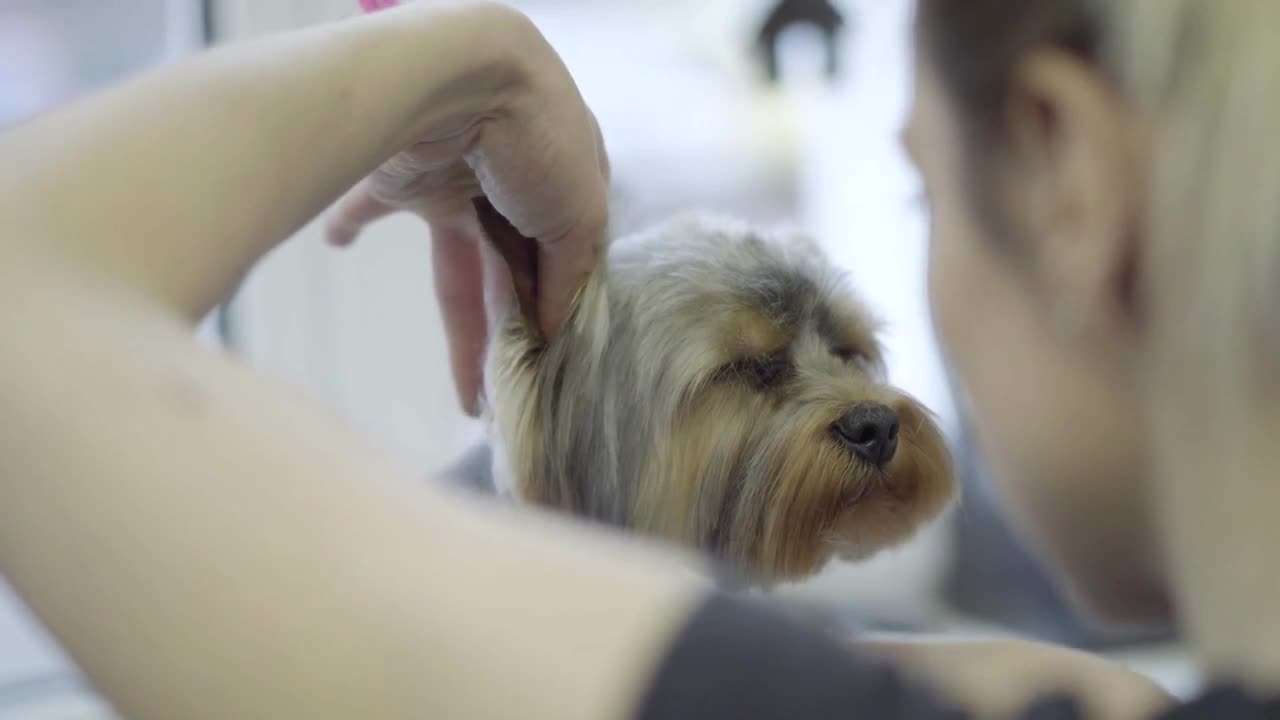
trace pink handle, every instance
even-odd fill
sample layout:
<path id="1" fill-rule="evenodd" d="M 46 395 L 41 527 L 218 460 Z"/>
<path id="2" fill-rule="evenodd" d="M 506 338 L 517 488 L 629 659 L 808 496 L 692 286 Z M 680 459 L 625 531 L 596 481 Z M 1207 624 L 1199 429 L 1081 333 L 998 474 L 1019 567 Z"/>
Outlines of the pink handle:
<path id="1" fill-rule="evenodd" d="M 375 12 L 381 10 L 396 6 L 399 0 L 359 0 L 359 4 L 362 10 L 367 13 Z"/>

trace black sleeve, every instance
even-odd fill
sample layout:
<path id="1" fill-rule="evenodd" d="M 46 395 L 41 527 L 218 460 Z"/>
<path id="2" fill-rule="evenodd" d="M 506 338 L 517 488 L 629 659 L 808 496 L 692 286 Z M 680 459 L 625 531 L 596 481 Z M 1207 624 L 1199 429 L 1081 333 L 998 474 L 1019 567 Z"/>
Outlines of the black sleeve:
<path id="1" fill-rule="evenodd" d="M 882 720 L 963 720 L 964 715 L 943 707 L 926 692 L 910 686 L 888 666 L 861 659 L 825 635 L 796 625 L 748 602 L 717 594 L 705 603 L 686 626 L 658 670 L 636 718 L 640 720 L 798 720 L 838 718 L 876 718 Z"/>
<path id="2" fill-rule="evenodd" d="M 1188 704 L 1175 708 L 1160 716 L 1159 720 L 1280 720 L 1280 700 L 1260 701 L 1252 697 L 1238 688 L 1230 686 L 1223 686 L 1210 691 Z"/>
<path id="3" fill-rule="evenodd" d="M 824 634 L 794 624 L 762 608 L 725 595 L 714 595 L 697 611 L 663 659 L 639 707 L 635 720 L 828 720 L 866 718 L 881 720 L 968 720 L 966 714 L 946 706 L 923 688 L 911 684 L 887 665 L 860 658 Z M 1160 716 L 1159 720 L 1280 720 L 1280 702 L 1259 703 L 1238 690 L 1223 687 Z M 1068 697 L 1048 697 L 1028 708 L 1018 720 L 1086 720 L 1079 703 Z"/>

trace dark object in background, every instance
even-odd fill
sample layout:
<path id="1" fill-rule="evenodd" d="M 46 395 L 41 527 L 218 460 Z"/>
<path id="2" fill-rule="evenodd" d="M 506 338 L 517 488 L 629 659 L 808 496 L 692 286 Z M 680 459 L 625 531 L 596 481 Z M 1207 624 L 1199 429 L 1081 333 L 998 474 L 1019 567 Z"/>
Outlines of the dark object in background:
<path id="1" fill-rule="evenodd" d="M 781 0 L 767 16 L 757 36 L 757 49 L 761 54 L 769 81 L 776 84 L 780 79 L 780 71 L 778 59 L 778 40 L 792 25 L 807 24 L 814 26 L 822 32 L 826 51 L 826 64 L 825 71 L 828 78 L 833 78 L 839 73 L 839 37 L 846 24 L 845 18 L 840 11 L 827 0 Z"/>
<path id="2" fill-rule="evenodd" d="M 957 478 L 964 500 L 954 524 L 953 562 L 944 586 L 945 599 L 955 608 L 969 615 L 1048 641 L 1088 650 L 1098 651 L 1137 644 L 1173 640 L 1172 628 L 1137 628 L 1122 630 L 1101 630 L 1082 623 L 1066 603 L 1059 589 L 1013 531 L 1004 517 L 968 428 L 962 419 L 959 440 L 953 448 Z"/>

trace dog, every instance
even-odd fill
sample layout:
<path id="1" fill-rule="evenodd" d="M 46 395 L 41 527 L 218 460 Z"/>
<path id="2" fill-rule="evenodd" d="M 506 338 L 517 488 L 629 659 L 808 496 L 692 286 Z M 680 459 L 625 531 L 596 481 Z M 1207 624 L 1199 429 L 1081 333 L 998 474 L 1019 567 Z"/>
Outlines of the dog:
<path id="1" fill-rule="evenodd" d="M 945 509 L 955 492 L 950 454 L 932 415 L 919 402 L 887 384 L 876 324 L 814 242 L 799 234 L 763 233 L 725 217 L 689 213 L 613 243 L 583 288 L 560 334 L 548 342 L 538 330 L 536 306 L 536 249 L 484 201 L 476 201 L 481 226 L 510 272 L 514 303 L 490 340 L 484 372 L 484 409 L 490 445 L 473 452 L 454 468 L 453 475 L 491 492 L 699 549 L 744 585 L 761 586 L 801 579 L 818 571 L 833 557 L 858 560 L 905 540 Z"/>

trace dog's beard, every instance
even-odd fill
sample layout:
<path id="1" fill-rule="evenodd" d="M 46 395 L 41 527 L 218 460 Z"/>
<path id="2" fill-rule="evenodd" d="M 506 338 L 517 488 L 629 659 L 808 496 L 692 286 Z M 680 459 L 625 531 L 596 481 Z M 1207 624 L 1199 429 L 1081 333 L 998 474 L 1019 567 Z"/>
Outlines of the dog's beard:
<path id="1" fill-rule="evenodd" d="M 833 554 L 856 560 L 908 538 L 920 524 L 937 516 L 954 493 L 949 456 L 939 430 L 921 405 L 882 383 L 874 367 L 878 353 L 867 321 L 836 285 L 816 275 L 831 270 L 824 262 L 787 257 L 784 249 L 751 236 L 714 236 L 705 229 L 677 225 L 656 231 L 645 245 L 611 253 L 610 263 L 591 278 L 568 325 L 554 341 L 543 345 L 516 313 L 494 340 L 485 374 L 493 436 L 510 476 L 498 480 L 520 499 L 705 550 L 737 574 L 758 583 L 800 578 L 818 571 Z M 902 425 L 898 450 L 886 464 L 869 463 L 833 434 L 833 424 L 860 402 L 890 407 Z M 723 369 L 760 354 L 759 345 L 786 359 L 777 377 Z M 856 363 L 844 355 L 859 347 Z"/>
<path id="2" fill-rule="evenodd" d="M 658 461 L 646 469 L 646 476 L 638 480 L 631 520 L 637 529 L 703 548 L 741 573 L 760 581 L 795 579 L 817 572 L 833 553 L 849 559 L 861 559 L 908 538 L 919 525 L 941 512 L 951 495 L 949 454 L 932 421 L 915 402 L 899 394 L 889 400 L 903 421 L 900 450 L 884 468 L 868 464 L 831 436 L 831 424 L 850 403 L 849 395 L 882 395 L 884 390 L 831 383 L 807 388 L 799 387 L 814 380 L 801 379 L 771 395 L 761 395 L 735 387 L 710 387 L 674 420 L 656 444 Z"/>

